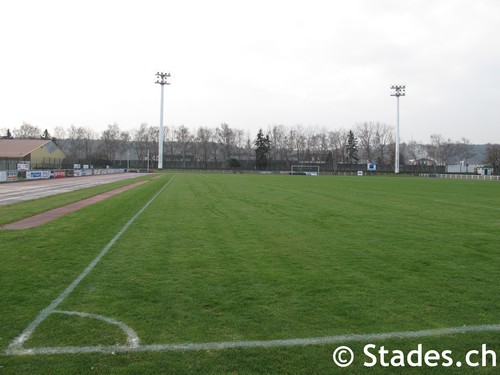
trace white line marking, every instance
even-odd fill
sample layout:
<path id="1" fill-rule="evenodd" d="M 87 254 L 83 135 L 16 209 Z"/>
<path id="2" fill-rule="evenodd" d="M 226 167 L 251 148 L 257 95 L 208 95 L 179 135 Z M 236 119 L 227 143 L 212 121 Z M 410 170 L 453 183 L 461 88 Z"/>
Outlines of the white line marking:
<path id="1" fill-rule="evenodd" d="M 85 318 L 91 318 L 101 320 L 110 324 L 118 326 L 127 336 L 127 341 L 130 348 L 135 348 L 139 346 L 140 341 L 138 336 L 135 331 L 124 323 L 108 317 L 96 314 L 74 311 L 58 310 L 54 310 L 53 313 L 58 313 L 68 315 L 74 315 Z"/>
<path id="2" fill-rule="evenodd" d="M 47 347 L 27 349 L 10 349 L 6 351 L 6 355 L 62 354 L 91 353 L 139 352 L 180 351 L 188 351 L 219 350 L 241 348 L 261 348 L 282 347 L 335 344 L 353 342 L 364 342 L 377 341 L 391 339 L 412 339 L 426 337 L 472 333 L 500 331 L 500 324 L 494 325 L 468 326 L 426 330 L 383 333 L 361 334 L 332 336 L 311 338 L 256 341 L 213 342 L 203 343 L 170 344 L 160 345 L 140 345 L 136 347 L 132 347 L 123 345 L 111 346 L 58 347 Z"/>
<path id="3" fill-rule="evenodd" d="M 170 183 L 175 177 L 174 175 L 138 212 L 129 220 L 115 236 L 101 251 L 96 257 L 74 281 L 55 299 L 44 309 L 37 316 L 19 336 L 12 341 L 7 350 L 8 351 L 12 351 L 21 350 L 23 343 L 27 341 L 37 326 L 47 318 L 68 296 L 78 285 L 93 269 L 107 252 L 137 218 L 157 197 Z"/>

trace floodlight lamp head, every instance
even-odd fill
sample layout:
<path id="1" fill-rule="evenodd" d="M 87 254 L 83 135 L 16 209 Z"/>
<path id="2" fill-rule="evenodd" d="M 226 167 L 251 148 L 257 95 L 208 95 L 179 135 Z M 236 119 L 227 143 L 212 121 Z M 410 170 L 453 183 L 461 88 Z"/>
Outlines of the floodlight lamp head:
<path id="1" fill-rule="evenodd" d="M 167 84 L 167 85 L 171 84 L 167 82 L 167 78 L 170 77 L 170 73 L 157 72 L 156 75 L 157 80 L 156 81 L 155 83 L 163 85 Z"/>
<path id="2" fill-rule="evenodd" d="M 395 90 L 390 93 L 391 96 L 397 96 L 397 97 L 401 96 L 405 96 L 405 85 L 392 85 L 391 88 L 391 90 Z"/>

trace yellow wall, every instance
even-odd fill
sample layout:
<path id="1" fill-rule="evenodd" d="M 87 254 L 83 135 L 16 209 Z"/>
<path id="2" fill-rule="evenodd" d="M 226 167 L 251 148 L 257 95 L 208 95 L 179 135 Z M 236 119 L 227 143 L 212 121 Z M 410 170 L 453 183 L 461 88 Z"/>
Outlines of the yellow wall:
<path id="1" fill-rule="evenodd" d="M 37 166 L 41 168 L 44 164 L 48 165 L 61 166 L 62 162 L 65 157 L 64 153 L 52 142 L 51 142 L 41 147 L 39 147 L 31 152 L 31 160 L 30 158 L 32 168 Z"/>

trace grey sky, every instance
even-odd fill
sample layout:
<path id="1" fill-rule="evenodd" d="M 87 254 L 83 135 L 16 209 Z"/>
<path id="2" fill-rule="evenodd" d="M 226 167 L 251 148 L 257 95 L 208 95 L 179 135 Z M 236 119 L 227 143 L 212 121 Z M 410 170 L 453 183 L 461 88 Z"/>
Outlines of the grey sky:
<path id="1" fill-rule="evenodd" d="M 123 130 L 137 128 L 142 121 L 157 126 L 159 122 L 160 86 L 154 84 L 156 71 L 171 72 L 171 85 L 165 87 L 165 120 L 167 126 L 184 125 L 192 129 L 202 126 L 215 127 L 224 121 L 234 128 L 247 129 L 256 134 L 258 128 L 276 124 L 334 129 L 348 129 L 363 121 L 378 121 L 395 126 L 396 99 L 388 95 L 391 84 L 407 84 L 407 96 L 401 99 L 401 139 L 427 142 L 434 132 L 453 139 L 467 137 L 474 143 L 500 142 L 500 0 L 331 0 L 173 1 L 17 0 L 1 2 L 0 9 L 1 56 L 0 63 L 0 129 L 17 128 L 25 121 L 51 132 L 56 126 L 89 126 L 100 132 L 115 121 Z"/>

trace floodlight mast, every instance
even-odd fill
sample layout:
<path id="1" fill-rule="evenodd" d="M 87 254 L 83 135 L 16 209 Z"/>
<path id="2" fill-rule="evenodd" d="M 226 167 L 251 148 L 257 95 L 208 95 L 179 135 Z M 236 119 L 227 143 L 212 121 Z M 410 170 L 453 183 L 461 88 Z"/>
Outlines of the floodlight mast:
<path id="1" fill-rule="evenodd" d="M 391 96 L 396 96 L 397 100 L 397 122 L 396 133 L 395 156 L 395 173 L 398 174 L 399 172 L 400 161 L 399 154 L 399 146 L 400 140 L 399 127 L 399 97 L 401 96 L 405 96 L 405 85 L 395 85 L 391 86 Z"/>
<path id="2" fill-rule="evenodd" d="M 163 115 L 164 91 L 164 85 L 169 85 L 170 83 L 166 79 L 170 77 L 170 73 L 156 72 L 156 83 L 161 85 L 161 94 L 160 117 L 160 123 L 158 147 L 159 147 L 158 152 L 158 169 L 163 169 L 163 144 L 164 138 Z"/>

